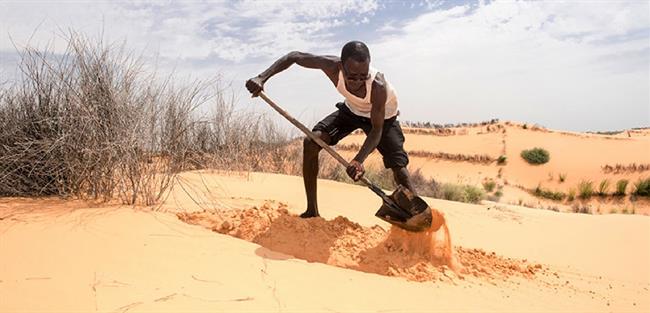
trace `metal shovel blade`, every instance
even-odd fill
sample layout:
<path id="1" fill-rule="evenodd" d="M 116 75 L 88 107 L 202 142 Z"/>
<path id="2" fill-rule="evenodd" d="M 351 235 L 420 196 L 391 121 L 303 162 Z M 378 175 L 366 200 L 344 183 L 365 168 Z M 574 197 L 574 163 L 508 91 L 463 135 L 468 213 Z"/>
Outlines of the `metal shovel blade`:
<path id="1" fill-rule="evenodd" d="M 394 192 L 384 200 L 382 205 L 375 215 L 379 218 L 387 222 L 409 231 L 416 232 L 421 232 L 427 230 L 437 231 L 444 222 L 442 215 L 436 211 L 436 221 L 433 221 L 433 217 L 432 210 L 424 200 L 414 195 L 406 187 L 399 186 Z"/>

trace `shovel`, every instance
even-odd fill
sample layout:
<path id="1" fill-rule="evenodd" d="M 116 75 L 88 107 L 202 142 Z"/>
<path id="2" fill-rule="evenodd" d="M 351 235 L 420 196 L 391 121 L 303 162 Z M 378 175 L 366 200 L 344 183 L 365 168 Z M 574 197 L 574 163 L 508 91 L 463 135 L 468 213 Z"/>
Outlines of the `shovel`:
<path id="1" fill-rule="evenodd" d="M 383 200 L 383 204 L 375 214 L 379 218 L 410 232 L 419 232 L 427 230 L 437 231 L 443 223 L 444 219 L 439 211 L 435 211 L 436 220 L 432 222 L 432 210 L 424 200 L 416 196 L 408 189 L 400 185 L 393 193 L 389 196 L 365 177 L 361 177 L 359 180 Z M 258 95 L 279 113 L 335 158 L 338 162 L 346 168 L 349 166 L 349 162 L 342 158 L 339 154 L 302 124 L 277 105 L 262 91 Z"/>

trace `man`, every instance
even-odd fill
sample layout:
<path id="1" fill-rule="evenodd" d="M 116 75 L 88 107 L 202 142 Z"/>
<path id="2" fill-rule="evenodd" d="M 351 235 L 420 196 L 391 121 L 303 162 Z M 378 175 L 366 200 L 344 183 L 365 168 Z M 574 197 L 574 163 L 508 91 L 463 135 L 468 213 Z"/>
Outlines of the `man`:
<path id="1" fill-rule="evenodd" d="M 295 63 L 303 67 L 322 70 L 345 98 L 344 102 L 336 104 L 338 110 L 326 117 L 315 126 L 312 131 L 327 144 L 334 145 L 353 131 L 360 127 L 367 136 L 359 151 L 351 161 L 346 173 L 356 182 L 364 175 L 363 162 L 376 147 L 382 155 L 384 166 L 392 170 L 396 183 L 405 187 L 414 193 L 406 167 L 409 161 L 408 156 L 403 147 L 404 137 L 397 118 L 398 113 L 396 93 L 383 75 L 370 66 L 370 54 L 366 45 L 358 41 L 352 41 L 344 45 L 340 56 L 323 56 L 294 51 L 283 56 L 262 73 L 246 82 L 247 89 L 255 96 L 262 90 L 265 82 L 271 77 Z M 299 216 L 306 218 L 319 216 L 317 201 L 317 189 L 318 157 L 321 147 L 308 137 L 304 141 L 303 164 L 303 177 L 307 200 L 307 210 Z"/>

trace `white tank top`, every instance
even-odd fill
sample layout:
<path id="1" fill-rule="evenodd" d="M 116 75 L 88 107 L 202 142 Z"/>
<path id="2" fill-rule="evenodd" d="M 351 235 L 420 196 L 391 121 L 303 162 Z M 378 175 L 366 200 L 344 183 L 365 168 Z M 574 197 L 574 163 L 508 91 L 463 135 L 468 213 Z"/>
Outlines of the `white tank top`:
<path id="1" fill-rule="evenodd" d="M 374 80 L 377 73 L 376 69 L 370 67 L 369 70 L 370 77 L 366 81 L 366 93 L 365 98 L 360 98 L 352 94 L 346 89 L 343 75 L 341 70 L 339 70 L 339 74 L 338 83 L 336 87 L 340 94 L 344 96 L 345 100 L 344 102 L 351 112 L 359 116 L 370 118 L 371 106 L 371 95 L 372 83 Z M 387 80 L 386 83 L 387 97 L 385 107 L 385 119 L 388 119 L 398 115 L 398 102 L 396 93 L 389 82 Z"/>

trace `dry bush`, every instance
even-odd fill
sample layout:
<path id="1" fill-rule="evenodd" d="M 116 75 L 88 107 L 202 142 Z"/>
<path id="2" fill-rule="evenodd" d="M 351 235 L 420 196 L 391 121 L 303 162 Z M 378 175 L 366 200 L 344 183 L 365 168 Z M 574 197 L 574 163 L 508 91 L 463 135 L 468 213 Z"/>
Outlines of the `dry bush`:
<path id="1" fill-rule="evenodd" d="M 583 199 L 588 199 L 592 197 L 594 193 L 593 182 L 591 181 L 586 181 L 584 180 L 579 183 L 578 188 L 578 193 L 580 198 Z"/>
<path id="2" fill-rule="evenodd" d="M 437 124 L 429 122 L 400 121 L 402 122 L 400 123 L 407 127 L 420 128 L 447 128 L 470 127 L 474 127 L 490 125 L 497 124 L 499 123 L 499 119 L 495 118 L 490 120 L 480 122 L 470 123 L 445 124 Z"/>
<path id="3" fill-rule="evenodd" d="M 122 46 L 106 44 L 101 41 L 92 41 L 80 34 L 70 33 L 67 38 L 68 46 L 64 53 L 58 55 L 43 49 L 28 47 L 20 51 L 22 76 L 12 84 L 5 84 L 0 91 L 0 153 L 0 196 L 36 196 L 47 195 L 72 196 L 102 200 L 120 199 L 124 203 L 149 205 L 158 202 L 179 171 L 216 165 L 236 169 L 252 169 L 268 166 L 280 167 L 283 163 L 278 161 L 280 142 L 286 141 L 281 132 L 263 116 L 235 112 L 232 98 L 226 98 L 223 89 L 209 87 L 217 85 L 218 80 L 195 81 L 186 86 L 175 86 L 171 76 L 164 80 L 158 79 L 140 58 L 126 52 Z M 197 112 L 197 107 L 209 103 L 215 112 L 203 116 Z"/>
<path id="4" fill-rule="evenodd" d="M 139 59 L 125 53 L 121 47 L 106 45 L 102 42 L 92 43 L 82 36 L 71 32 L 66 51 L 61 55 L 55 55 L 46 50 L 28 47 L 21 52 L 21 79 L 3 92 L 0 102 L 0 125 L 4 126 L 0 139 L 0 195 L 25 196 L 51 195 L 92 197 L 107 200 L 117 196 L 127 203 L 135 203 L 139 197 L 147 204 L 159 197 L 160 193 L 151 193 L 152 189 L 160 190 L 169 184 L 169 176 L 152 174 L 172 172 L 175 160 L 156 158 L 166 141 L 150 131 L 160 126 L 151 121 L 161 112 L 160 103 L 166 100 L 174 106 L 192 105 L 192 99 L 183 94 L 151 83 L 151 77 L 144 77 L 141 73 L 142 64 Z"/>
<path id="5" fill-rule="evenodd" d="M 619 164 L 615 164 L 614 166 L 607 164 L 601 167 L 603 173 L 608 174 L 612 173 L 613 174 L 629 173 L 642 172 L 650 170 L 650 164 L 640 164 L 632 163 L 627 165 Z"/>

